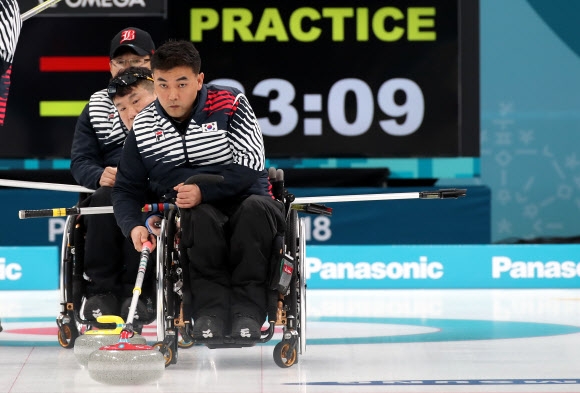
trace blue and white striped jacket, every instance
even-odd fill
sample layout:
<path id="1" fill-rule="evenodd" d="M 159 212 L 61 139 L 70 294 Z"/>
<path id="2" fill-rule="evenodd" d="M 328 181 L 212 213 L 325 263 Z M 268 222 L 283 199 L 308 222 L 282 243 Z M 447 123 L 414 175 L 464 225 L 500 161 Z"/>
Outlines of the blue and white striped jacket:
<path id="1" fill-rule="evenodd" d="M 118 169 L 115 185 L 113 189 L 113 203 L 117 221 L 126 237 L 134 227 L 144 224 L 140 210 L 145 201 L 144 196 L 149 185 L 159 197 L 173 192 L 173 187 L 195 174 L 204 173 L 222 174 L 224 182 L 216 184 L 199 184 L 204 203 L 231 201 L 254 194 L 261 195 L 271 195 L 265 161 L 262 133 L 255 115 L 245 95 L 235 88 L 213 85 L 204 85 L 198 94 L 197 103 L 186 130 L 180 132 L 174 125 L 157 100 L 140 112 L 134 120 L 133 129 L 126 139 Z"/>
<path id="2" fill-rule="evenodd" d="M 123 145 L 128 132 L 120 118 L 118 113 L 105 88 L 92 94 L 88 103 L 77 120 L 71 150 L 71 172 L 77 183 L 85 187 L 95 189 L 100 186 L 99 181 L 105 167 L 109 166 L 116 167 L 120 158 Z"/>

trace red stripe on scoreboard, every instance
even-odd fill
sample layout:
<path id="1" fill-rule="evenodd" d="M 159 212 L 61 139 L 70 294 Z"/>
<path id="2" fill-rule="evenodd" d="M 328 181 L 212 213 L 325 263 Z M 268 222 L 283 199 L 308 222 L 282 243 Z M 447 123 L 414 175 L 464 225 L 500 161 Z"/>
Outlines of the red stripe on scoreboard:
<path id="1" fill-rule="evenodd" d="M 105 56 L 42 56 L 40 59 L 40 72 L 94 72 L 109 71 L 109 57 Z"/>

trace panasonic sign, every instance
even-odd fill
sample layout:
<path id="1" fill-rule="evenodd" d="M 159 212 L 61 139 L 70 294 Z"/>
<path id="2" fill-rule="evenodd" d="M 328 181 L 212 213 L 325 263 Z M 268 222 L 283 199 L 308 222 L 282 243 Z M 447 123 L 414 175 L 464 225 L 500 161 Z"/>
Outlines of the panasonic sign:
<path id="1" fill-rule="evenodd" d="M 59 280 L 59 248 L 54 246 L 46 247 L 29 247 L 0 247 L 0 290 L 50 290 L 58 288 Z"/>
<path id="2" fill-rule="evenodd" d="M 0 280 L 17 280 L 21 278 L 22 274 L 22 266 L 17 263 L 7 263 L 5 258 L 0 257 Z"/>
<path id="3" fill-rule="evenodd" d="M 420 256 L 417 261 L 408 261 L 400 262 L 396 261 L 386 262 L 379 261 L 373 262 L 323 262 L 318 258 L 306 258 L 306 278 L 309 279 L 314 274 L 318 275 L 321 280 L 341 280 L 345 279 L 360 280 L 382 280 L 386 279 L 390 280 L 427 279 L 440 279 L 443 275 L 443 265 L 439 262 L 433 261 L 429 261 L 426 256 Z"/>
<path id="4" fill-rule="evenodd" d="M 381 245 L 311 245 L 306 248 L 307 255 L 304 266 L 308 289 L 470 289 L 501 288 L 580 288 L 580 244 L 525 245 L 403 245 L 399 246 Z"/>
<path id="5" fill-rule="evenodd" d="M 545 262 L 540 260 L 531 260 L 527 261 L 519 260 L 513 260 L 507 256 L 492 256 L 492 276 L 495 280 L 504 276 L 508 276 L 514 279 L 553 278 L 561 278 L 568 279 L 580 277 L 580 262 L 568 260 L 563 261 L 551 260 Z"/>

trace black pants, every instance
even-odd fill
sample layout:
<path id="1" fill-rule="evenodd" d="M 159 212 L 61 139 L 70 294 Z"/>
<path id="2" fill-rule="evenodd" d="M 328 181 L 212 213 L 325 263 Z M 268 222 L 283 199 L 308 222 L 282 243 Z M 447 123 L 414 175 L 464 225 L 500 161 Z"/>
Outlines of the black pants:
<path id="1" fill-rule="evenodd" d="M 134 287 L 138 270 L 140 255 L 135 249 L 131 241 L 123 235 L 117 224 L 113 214 L 96 214 L 83 216 L 86 229 L 84 268 L 85 273 L 91 280 L 87 287 L 87 296 L 111 292 L 120 299 L 132 296 L 132 291 Z M 111 193 L 112 187 L 101 187 L 92 194 L 89 207 L 112 206 Z M 152 281 L 154 264 L 152 255 L 149 262 L 143 287 L 143 294 L 150 293 L 152 288 L 147 287 Z"/>
<path id="2" fill-rule="evenodd" d="M 250 316 L 259 321 L 264 321 L 266 317 L 267 303 L 267 286 L 269 278 L 273 241 L 276 233 L 283 232 L 285 225 L 283 204 L 269 197 L 253 195 L 239 203 L 227 206 L 204 204 L 198 205 L 182 215 L 182 229 L 188 256 L 192 298 L 192 311 L 194 320 L 200 316 L 213 315 L 219 317 L 227 323 L 235 313 Z"/>

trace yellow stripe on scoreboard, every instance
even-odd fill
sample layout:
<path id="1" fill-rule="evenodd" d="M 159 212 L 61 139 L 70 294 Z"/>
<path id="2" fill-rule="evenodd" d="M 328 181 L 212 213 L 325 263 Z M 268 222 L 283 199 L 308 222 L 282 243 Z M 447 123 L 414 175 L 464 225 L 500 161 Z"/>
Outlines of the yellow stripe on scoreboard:
<path id="1" fill-rule="evenodd" d="M 89 101 L 40 101 L 39 106 L 39 112 L 41 117 L 78 117 L 88 102 Z"/>

